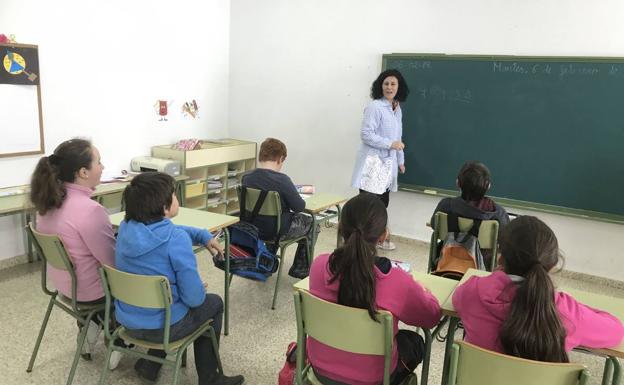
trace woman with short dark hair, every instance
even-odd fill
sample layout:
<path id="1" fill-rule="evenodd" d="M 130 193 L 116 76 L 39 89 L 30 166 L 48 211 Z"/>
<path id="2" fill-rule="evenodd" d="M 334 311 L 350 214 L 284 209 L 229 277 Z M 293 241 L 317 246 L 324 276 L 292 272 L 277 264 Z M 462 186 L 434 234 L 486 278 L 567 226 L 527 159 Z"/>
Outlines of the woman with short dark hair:
<path id="1" fill-rule="evenodd" d="M 397 177 L 399 172 L 404 174 L 405 170 L 402 136 L 402 114 L 400 102 L 404 102 L 409 94 L 409 89 L 399 70 L 390 69 L 382 72 L 372 84 L 370 97 L 374 99 L 366 106 L 360 134 L 362 142 L 358 152 L 352 178 L 352 187 L 358 188 L 361 193 L 366 192 L 373 193 L 379 197 L 387 208 L 388 207 L 390 191 L 397 191 Z M 394 244 L 386 239 L 379 247 L 390 250 L 395 248 Z"/>

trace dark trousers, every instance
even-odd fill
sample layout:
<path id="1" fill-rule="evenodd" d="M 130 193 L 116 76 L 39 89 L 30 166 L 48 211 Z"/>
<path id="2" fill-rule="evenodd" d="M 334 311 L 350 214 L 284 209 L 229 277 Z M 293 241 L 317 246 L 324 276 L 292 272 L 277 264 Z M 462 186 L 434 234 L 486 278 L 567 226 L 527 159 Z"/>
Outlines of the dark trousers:
<path id="1" fill-rule="evenodd" d="M 305 235 L 310 248 L 314 248 L 315 238 L 313 231 L 316 231 L 317 236 L 320 231 L 320 226 L 316 225 L 316 229 L 312 229 L 313 225 L 313 218 L 309 215 L 302 213 L 294 213 L 292 217 L 289 229 L 280 239 L 283 241 L 298 238 Z M 308 276 L 310 264 L 305 241 L 301 239 L 298 244 L 292 266 L 289 272 L 290 275 L 302 279 Z M 275 245 L 270 246 L 271 251 L 275 253 L 277 249 Z"/>
<path id="2" fill-rule="evenodd" d="M 222 322 L 223 302 L 218 295 L 208 293 L 202 305 L 196 308 L 191 308 L 187 314 L 179 321 L 170 327 L 170 341 L 178 340 L 187 336 L 194 332 L 209 319 L 213 319 L 212 325 L 218 340 L 220 336 Z M 217 363 L 216 354 L 213 349 L 209 336 L 202 334 L 193 344 L 195 359 L 195 365 L 199 379 L 199 384 L 206 384 L 216 375 L 218 367 Z M 136 329 L 128 331 L 133 337 L 157 343 L 163 343 L 164 329 Z M 141 360 L 136 364 L 142 366 L 144 370 L 152 373 L 156 376 L 161 367 L 161 363 L 145 360 Z M 148 354 L 156 357 L 165 358 L 166 354 L 163 350 L 149 349 Z"/>
<path id="3" fill-rule="evenodd" d="M 378 196 L 381 200 L 385 206 L 387 208 L 389 204 L 389 193 L 390 191 L 388 190 L 382 194 L 376 194 L 360 189 L 359 190 L 360 194 L 364 193 L 371 194 Z"/>
<path id="4" fill-rule="evenodd" d="M 417 332 L 406 330 L 399 330 L 395 339 L 398 351 L 398 360 L 396 368 L 390 377 L 390 384 L 395 385 L 400 384 L 409 374 L 413 372 L 422 361 L 424 357 L 425 349 L 425 344 L 423 339 Z M 315 371 L 316 378 L 324 385 L 348 385 L 320 375 Z"/>

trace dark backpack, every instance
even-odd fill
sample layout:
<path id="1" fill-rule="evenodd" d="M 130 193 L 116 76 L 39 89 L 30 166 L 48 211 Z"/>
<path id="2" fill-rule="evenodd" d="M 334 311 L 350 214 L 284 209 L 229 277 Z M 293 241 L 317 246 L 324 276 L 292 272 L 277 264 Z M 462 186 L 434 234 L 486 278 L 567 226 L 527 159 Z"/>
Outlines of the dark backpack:
<path id="1" fill-rule="evenodd" d="M 469 268 L 473 268 L 481 270 L 486 270 L 478 239 L 479 231 L 481 220 L 474 219 L 472 228 L 467 232 L 461 232 L 459 228 L 459 219 L 457 215 L 451 214 L 447 214 L 447 218 L 448 234 L 442 245 L 441 250 L 436 261 L 434 261 L 435 269 L 432 274 L 459 280 Z"/>
<path id="2" fill-rule="evenodd" d="M 228 227 L 230 234 L 230 273 L 247 278 L 260 281 L 264 281 L 276 271 L 279 265 L 279 261 L 277 257 L 267 249 L 265 244 L 258 236 L 258 229 L 252 224 L 245 222 L 240 222 Z M 216 267 L 225 271 L 225 261 L 219 256 L 214 256 L 213 261 Z"/>

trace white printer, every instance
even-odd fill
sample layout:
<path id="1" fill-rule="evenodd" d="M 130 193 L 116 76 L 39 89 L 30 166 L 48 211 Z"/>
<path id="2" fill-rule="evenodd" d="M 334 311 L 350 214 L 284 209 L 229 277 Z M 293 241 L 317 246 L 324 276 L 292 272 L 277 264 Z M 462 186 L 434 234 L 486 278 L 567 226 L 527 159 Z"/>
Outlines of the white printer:
<path id="1" fill-rule="evenodd" d="M 172 176 L 176 176 L 180 175 L 180 162 L 178 161 L 168 159 L 156 158 L 148 156 L 141 156 L 131 159 L 131 170 L 135 172 L 156 171 L 166 173 Z"/>

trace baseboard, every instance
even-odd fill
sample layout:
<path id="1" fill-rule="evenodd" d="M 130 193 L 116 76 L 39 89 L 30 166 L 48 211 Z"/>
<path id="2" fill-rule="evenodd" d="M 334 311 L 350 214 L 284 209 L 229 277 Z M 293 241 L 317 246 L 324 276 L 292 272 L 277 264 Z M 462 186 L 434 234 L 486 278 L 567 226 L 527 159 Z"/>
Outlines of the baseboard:
<path id="1" fill-rule="evenodd" d="M 0 260 L 0 270 L 1 270 L 16 266 L 21 264 L 28 263 L 28 257 L 25 253 L 25 255 L 21 255 L 12 257 L 6 259 Z"/>

